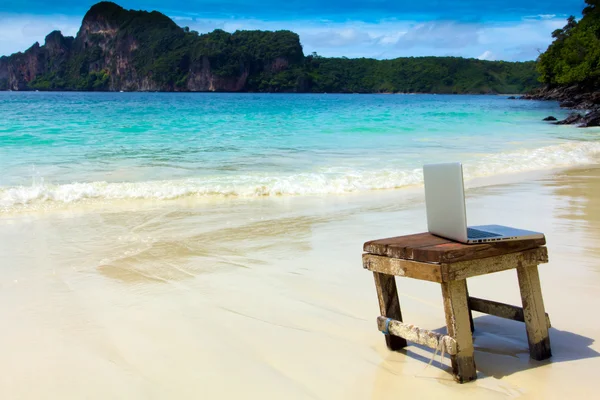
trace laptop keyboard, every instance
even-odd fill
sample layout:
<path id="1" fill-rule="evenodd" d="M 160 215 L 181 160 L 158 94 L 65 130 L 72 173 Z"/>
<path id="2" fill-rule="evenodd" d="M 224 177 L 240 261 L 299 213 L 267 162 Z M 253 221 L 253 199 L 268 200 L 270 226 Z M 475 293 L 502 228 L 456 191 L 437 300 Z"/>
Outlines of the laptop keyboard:
<path id="1" fill-rule="evenodd" d="M 467 237 L 470 239 L 478 239 L 496 237 L 502 236 L 502 235 L 490 232 L 484 231 L 479 230 L 471 228 L 467 228 Z"/>

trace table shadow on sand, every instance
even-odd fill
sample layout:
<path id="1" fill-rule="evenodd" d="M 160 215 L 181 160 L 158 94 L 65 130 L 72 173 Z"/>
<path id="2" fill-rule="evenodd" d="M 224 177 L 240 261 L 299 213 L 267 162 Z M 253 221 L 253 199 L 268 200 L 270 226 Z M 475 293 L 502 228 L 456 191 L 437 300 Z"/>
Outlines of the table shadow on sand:
<path id="1" fill-rule="evenodd" d="M 475 361 L 479 380 L 490 376 L 498 379 L 527 370 L 537 368 L 545 365 L 598 357 L 600 353 L 591 348 L 594 339 L 575 333 L 553 327 L 549 330 L 552 353 L 552 357 L 548 360 L 538 361 L 530 359 L 525 326 L 522 322 L 507 320 L 491 316 L 485 315 L 474 318 L 475 330 L 473 334 L 475 353 Z M 414 359 L 422 361 L 426 365 L 443 370 L 451 374 L 450 356 L 446 354 L 441 364 L 441 355 L 438 351 L 434 358 L 434 351 L 426 347 L 409 342 L 409 346 L 398 352 Z M 444 334 L 448 333 L 445 326 L 432 331 Z M 415 349 L 425 350 L 429 355 L 423 355 L 421 350 L 418 354 Z"/>

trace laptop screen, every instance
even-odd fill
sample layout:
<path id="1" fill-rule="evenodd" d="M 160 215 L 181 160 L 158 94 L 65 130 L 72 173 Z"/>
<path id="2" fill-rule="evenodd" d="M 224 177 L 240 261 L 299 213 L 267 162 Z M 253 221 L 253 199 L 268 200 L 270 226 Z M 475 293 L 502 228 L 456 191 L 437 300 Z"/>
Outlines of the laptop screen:
<path id="1" fill-rule="evenodd" d="M 423 169 L 428 229 L 431 233 L 451 239 L 463 242 L 467 242 L 467 228 L 465 202 L 463 176 L 461 163 L 445 163 L 443 164 L 432 164 L 424 165 Z"/>

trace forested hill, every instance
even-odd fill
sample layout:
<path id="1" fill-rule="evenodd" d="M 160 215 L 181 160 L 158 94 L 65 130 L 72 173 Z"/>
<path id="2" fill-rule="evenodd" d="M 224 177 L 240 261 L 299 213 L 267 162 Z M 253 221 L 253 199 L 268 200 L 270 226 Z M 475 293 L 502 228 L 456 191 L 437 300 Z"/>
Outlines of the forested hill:
<path id="1" fill-rule="evenodd" d="M 535 69 L 535 62 L 517 62 L 487 61 L 454 57 L 419 57 L 399 58 L 390 60 L 331 58 L 308 56 L 305 60 L 305 72 L 311 85 L 312 92 L 382 92 L 393 93 L 397 92 L 408 93 L 414 92 L 423 93 L 521 93 L 539 86 Z"/>
<path id="2" fill-rule="evenodd" d="M 578 85 L 585 86 L 590 89 L 600 89 L 600 0 L 585 0 L 586 6 L 582 12 L 583 18 L 577 22 L 574 16 L 570 16 L 564 28 L 555 30 L 552 34 L 554 41 L 539 58 L 538 70 L 540 74 L 540 80 L 550 86 L 559 86 Z"/>
<path id="3" fill-rule="evenodd" d="M 574 16 L 569 17 L 565 26 L 552 32 L 553 41 L 546 51 L 540 55 L 537 64 L 537 69 L 543 86 L 522 97 L 528 99 L 535 99 L 558 100 L 563 107 L 587 110 L 594 110 L 593 114 L 588 115 L 589 119 L 594 118 L 594 126 L 600 124 L 600 0 L 585 0 L 586 5 L 582 12 L 583 16 L 578 22 Z M 568 123 L 581 123 L 580 119 L 575 117 Z M 590 126 L 591 122 L 586 120 L 583 125 Z"/>
<path id="4" fill-rule="evenodd" d="M 112 2 L 101 2 L 91 7 L 84 17 L 76 37 L 64 37 L 58 30 L 48 34 L 43 46 L 37 43 L 24 52 L 0 58 L 0 90 L 161 91 L 339 92 L 346 93 L 412 92 L 433 93 L 520 93 L 537 86 L 537 75 L 534 62 L 517 63 L 446 57 L 401 58 L 390 60 L 327 58 L 314 55 L 305 56 L 297 34 L 289 31 L 238 31 L 232 34 L 218 30 L 203 35 L 180 27 L 165 15 L 158 12 L 126 10 Z"/>
<path id="5" fill-rule="evenodd" d="M 586 5 L 582 12 L 583 16 L 578 22 L 574 16 L 569 17 L 565 26 L 552 32 L 553 41 L 546 51 L 540 55 L 537 64 L 540 80 L 544 85 L 521 98 L 528 99 L 558 100 L 562 107 L 586 110 L 586 114 L 573 113 L 557 124 L 576 124 L 581 127 L 600 126 L 600 0 L 585 0 Z"/>

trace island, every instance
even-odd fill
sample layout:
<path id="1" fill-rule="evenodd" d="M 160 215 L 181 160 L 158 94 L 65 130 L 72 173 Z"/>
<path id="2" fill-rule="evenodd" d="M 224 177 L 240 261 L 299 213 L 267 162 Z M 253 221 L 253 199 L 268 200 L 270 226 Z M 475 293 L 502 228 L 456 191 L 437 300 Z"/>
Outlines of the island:
<path id="1" fill-rule="evenodd" d="M 234 92 L 365 93 L 509 94 L 524 93 L 540 86 L 535 62 L 488 61 L 455 57 L 403 57 L 389 60 L 336 58 L 322 57 L 316 54 L 305 55 L 298 35 L 290 31 L 237 31 L 232 34 L 219 29 L 204 35 L 179 25 L 160 12 L 127 10 L 112 2 L 100 2 L 91 7 L 84 17 L 76 37 L 63 36 L 59 31 L 50 32 L 43 45 L 36 43 L 25 51 L 0 58 L 0 90 L 25 91 L 133 91 Z"/>

